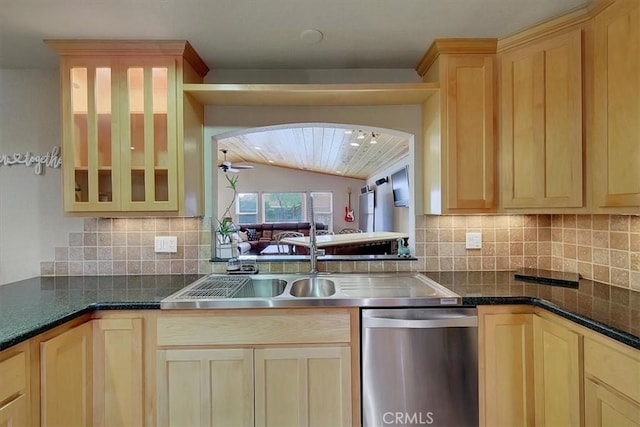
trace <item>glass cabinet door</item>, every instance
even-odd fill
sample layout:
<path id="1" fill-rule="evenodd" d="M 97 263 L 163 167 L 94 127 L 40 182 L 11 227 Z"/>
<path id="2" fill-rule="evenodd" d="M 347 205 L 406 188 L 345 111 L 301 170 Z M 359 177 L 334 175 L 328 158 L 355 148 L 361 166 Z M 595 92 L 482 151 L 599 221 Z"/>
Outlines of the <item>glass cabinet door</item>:
<path id="1" fill-rule="evenodd" d="M 118 137 L 113 128 L 114 103 L 113 78 L 113 70 L 110 62 L 85 60 L 79 63 L 72 63 L 65 69 L 68 73 L 64 88 L 68 95 L 65 107 L 68 113 L 64 129 L 63 161 L 67 163 L 71 162 L 74 167 L 65 167 L 65 209 L 69 211 L 110 211 L 119 209 L 118 190 L 119 186 L 118 167 L 119 162 Z"/>
<path id="2" fill-rule="evenodd" d="M 163 210 L 177 210 L 177 164 L 176 153 L 177 149 L 176 112 L 176 84 L 175 67 L 172 59 L 137 59 L 124 62 L 124 87 L 122 105 L 122 128 L 123 132 L 122 157 L 122 166 L 123 210 L 128 211 Z"/>

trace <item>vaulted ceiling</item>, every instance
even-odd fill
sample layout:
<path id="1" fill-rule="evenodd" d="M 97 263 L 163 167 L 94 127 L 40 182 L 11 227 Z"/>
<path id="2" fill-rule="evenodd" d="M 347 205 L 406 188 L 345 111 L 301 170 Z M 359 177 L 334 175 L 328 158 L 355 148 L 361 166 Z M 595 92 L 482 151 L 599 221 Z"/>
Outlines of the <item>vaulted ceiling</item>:
<path id="1" fill-rule="evenodd" d="M 224 138 L 218 140 L 218 150 L 227 150 L 226 158 L 234 164 L 247 164 L 256 163 L 362 179 L 367 179 L 390 164 L 408 155 L 409 151 L 409 140 L 405 137 L 382 133 L 349 128 L 326 127 L 316 125 L 303 127 L 301 126 L 283 127 L 254 131 Z M 218 152 L 218 165 L 224 161 L 224 153 Z"/>

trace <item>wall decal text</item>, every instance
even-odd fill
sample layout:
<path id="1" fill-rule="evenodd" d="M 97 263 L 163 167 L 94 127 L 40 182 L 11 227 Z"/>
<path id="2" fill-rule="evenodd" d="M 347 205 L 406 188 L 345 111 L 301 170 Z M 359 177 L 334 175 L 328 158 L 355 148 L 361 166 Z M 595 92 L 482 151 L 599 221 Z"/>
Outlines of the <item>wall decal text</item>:
<path id="1" fill-rule="evenodd" d="M 27 167 L 34 167 L 34 173 L 41 176 L 44 167 L 55 168 L 60 168 L 62 164 L 62 159 L 60 151 L 60 147 L 56 146 L 49 153 L 38 155 L 32 154 L 31 152 L 7 154 L 0 154 L 0 166 L 13 166 L 11 165 L 21 164 Z"/>

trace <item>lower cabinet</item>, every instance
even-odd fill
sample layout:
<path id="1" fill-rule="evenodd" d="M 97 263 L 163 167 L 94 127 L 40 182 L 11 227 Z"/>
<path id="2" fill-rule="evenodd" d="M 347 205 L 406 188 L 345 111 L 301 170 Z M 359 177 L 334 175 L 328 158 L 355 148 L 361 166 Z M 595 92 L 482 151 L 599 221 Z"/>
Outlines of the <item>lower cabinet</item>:
<path id="1" fill-rule="evenodd" d="M 569 329 L 564 326 L 537 315 L 533 315 L 534 337 L 534 377 L 535 399 L 535 414 L 536 424 L 550 426 L 578 426 L 583 425 L 581 404 L 582 376 L 582 354 L 581 350 L 582 336 L 578 333 Z"/>
<path id="2" fill-rule="evenodd" d="M 533 325 L 531 316 L 532 306 L 479 306 L 478 310 L 479 320 L 479 391 L 480 425 L 489 427 L 498 426 L 535 426 L 533 369 Z"/>
<path id="3" fill-rule="evenodd" d="M 41 426 L 92 426 L 92 331 L 91 322 L 87 322 L 40 343 L 40 357 L 41 369 L 40 373 L 41 405 Z"/>
<path id="4" fill-rule="evenodd" d="M 620 344 L 596 335 L 592 335 L 584 340 L 585 406 L 585 425 L 609 427 L 620 426 L 640 426 L 640 352 Z"/>
<path id="5" fill-rule="evenodd" d="M 158 351 L 158 372 L 159 376 L 158 391 L 158 424 L 165 426 L 254 426 L 254 349 L 174 349 Z"/>
<path id="6" fill-rule="evenodd" d="M 93 319 L 93 382 L 94 386 L 93 405 L 94 411 L 93 418 L 94 426 L 116 427 L 143 426 L 144 395 L 143 390 L 143 318 L 108 318 Z"/>
<path id="7" fill-rule="evenodd" d="M 163 426 L 329 426 L 333 427 L 359 425 L 359 401 L 353 390 L 358 389 L 359 371 L 353 372 L 352 366 L 357 366 L 359 341 L 352 331 L 357 331 L 358 312 L 344 309 L 309 309 L 289 310 L 270 309 L 266 310 L 222 310 L 210 315 L 191 313 L 160 316 L 158 320 L 157 365 L 158 425 Z"/>
<path id="8" fill-rule="evenodd" d="M 158 370 L 161 381 L 158 390 L 159 424 L 170 426 L 188 425 L 193 426 L 298 426 L 309 425 L 348 426 L 351 418 L 350 393 L 350 352 L 348 347 L 307 347 L 287 348 L 190 349 L 158 350 Z"/>
<path id="9" fill-rule="evenodd" d="M 29 425 L 28 421 L 28 399 L 26 395 L 22 394 L 0 407 L 0 426 L 5 427 L 11 427 L 16 426 L 16 427 Z"/>
<path id="10" fill-rule="evenodd" d="M 29 380 L 30 376 L 29 367 L 29 349 L 27 344 L 22 344 L 0 353 L 0 426 L 24 426 L 31 425 L 29 408 L 30 396 Z"/>
<path id="11" fill-rule="evenodd" d="M 351 389 L 350 348 L 338 347 L 268 348 L 255 350 L 255 426 L 351 426 Z"/>
<path id="12" fill-rule="evenodd" d="M 478 308 L 480 343 L 480 412 L 481 425 L 488 426 L 603 426 L 614 427 L 640 426 L 640 351 L 624 345 L 595 332 L 541 309 L 528 306 L 483 306 Z"/>

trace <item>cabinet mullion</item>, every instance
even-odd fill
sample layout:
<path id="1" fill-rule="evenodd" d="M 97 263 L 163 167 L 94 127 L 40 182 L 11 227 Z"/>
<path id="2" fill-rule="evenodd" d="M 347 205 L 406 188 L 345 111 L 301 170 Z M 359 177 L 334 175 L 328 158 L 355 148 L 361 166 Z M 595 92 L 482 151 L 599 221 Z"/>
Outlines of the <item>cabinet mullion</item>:
<path id="1" fill-rule="evenodd" d="M 154 107 L 153 103 L 154 99 L 153 88 L 152 65 L 144 67 L 144 150 L 144 165 L 145 203 L 152 203 L 156 201 L 155 190 L 155 161 L 154 156 L 155 150 L 154 143 L 155 139 L 154 132 Z"/>

